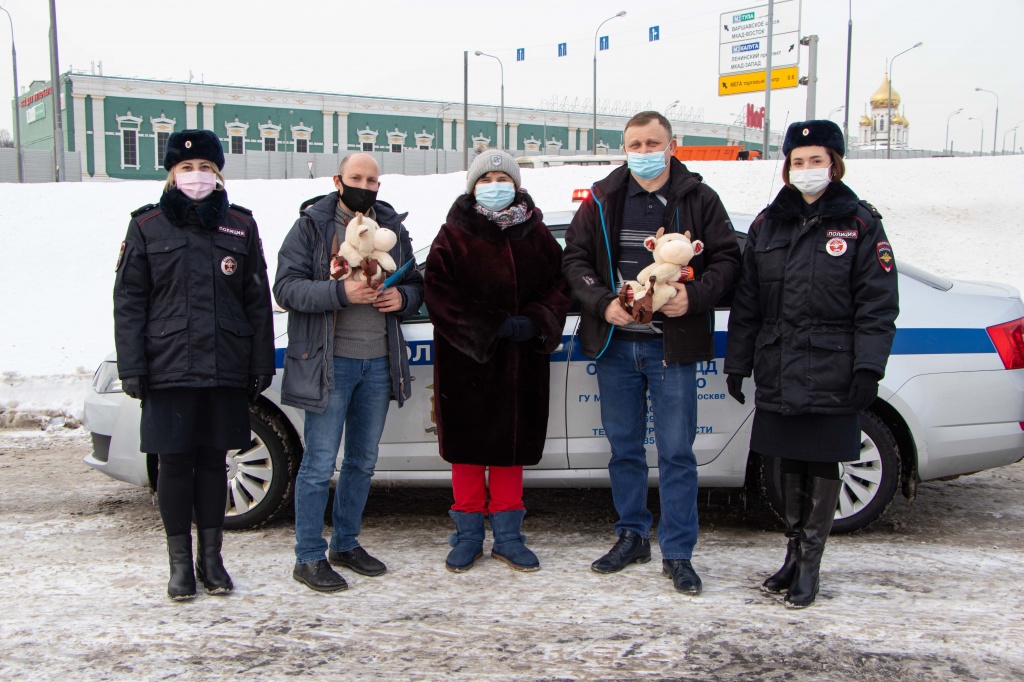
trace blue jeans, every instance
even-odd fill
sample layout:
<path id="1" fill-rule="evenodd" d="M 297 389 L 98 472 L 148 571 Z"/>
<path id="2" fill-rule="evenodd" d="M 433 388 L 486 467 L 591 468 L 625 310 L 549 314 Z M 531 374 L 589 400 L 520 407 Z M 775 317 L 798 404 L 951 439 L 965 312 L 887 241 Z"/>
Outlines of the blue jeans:
<path id="1" fill-rule="evenodd" d="M 653 426 L 658 458 L 661 511 L 658 537 L 663 559 L 690 559 L 697 540 L 698 524 L 697 501 L 698 475 L 693 446 L 697 425 L 696 364 L 663 364 L 663 340 L 659 337 L 648 341 L 636 342 L 612 340 L 597 364 L 603 426 L 611 448 L 609 472 L 614 503 L 620 518 L 615 527 L 617 535 L 628 529 L 646 538 L 650 537 L 653 516 L 647 507 L 648 469 L 644 444 L 649 439 L 647 394 L 649 390 L 653 412 Z"/>
<path id="2" fill-rule="evenodd" d="M 345 437 L 344 455 L 335 492 L 332 514 L 333 529 L 329 548 L 338 551 L 347 551 L 359 546 L 357 538 L 378 455 L 378 446 L 384 427 L 390 399 L 391 387 L 388 357 L 366 360 L 334 357 L 334 388 L 329 392 L 327 408 L 320 414 L 305 410 L 304 437 L 306 447 L 296 481 L 295 504 L 296 561 L 305 563 L 324 559 L 328 545 L 323 538 L 324 516 L 332 478 L 343 433 Z"/>

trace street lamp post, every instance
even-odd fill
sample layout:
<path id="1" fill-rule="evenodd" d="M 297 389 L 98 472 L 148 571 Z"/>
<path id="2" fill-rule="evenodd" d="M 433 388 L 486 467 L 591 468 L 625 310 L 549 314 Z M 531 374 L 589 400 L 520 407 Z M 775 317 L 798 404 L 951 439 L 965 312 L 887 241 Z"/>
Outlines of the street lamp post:
<path id="1" fill-rule="evenodd" d="M 841 106 L 835 108 L 830 111 L 827 117 L 829 120 L 833 114 L 837 112 L 845 109 L 845 105 L 839 105 Z"/>
<path id="2" fill-rule="evenodd" d="M 957 115 L 964 110 L 960 108 L 948 115 L 947 119 L 946 134 L 946 140 L 944 149 L 947 154 L 951 153 L 950 152 L 949 147 L 949 130 L 950 120 L 953 116 Z"/>
<path id="3" fill-rule="evenodd" d="M 452 105 L 449 103 L 439 107 L 435 117 L 435 138 L 434 142 L 435 152 L 435 174 L 439 174 L 439 159 L 438 161 L 439 151 L 438 141 L 439 135 L 439 129 L 441 118 L 444 112 L 448 110 Z M 446 162 L 446 169 L 447 167 L 447 160 Z"/>
<path id="4" fill-rule="evenodd" d="M 922 45 L 924 42 L 919 42 L 911 47 L 899 53 L 892 58 L 889 63 L 887 108 L 888 107 L 886 126 L 887 130 L 887 159 L 891 159 L 891 122 L 892 118 L 891 114 L 892 104 L 892 82 L 893 62 L 899 56 Z"/>
<path id="5" fill-rule="evenodd" d="M 969 120 L 973 120 L 978 121 L 981 126 L 981 133 L 979 145 L 979 156 L 983 155 L 984 135 L 984 124 L 981 118 L 973 117 L 969 117 L 968 121 Z"/>
<path id="6" fill-rule="evenodd" d="M 1001 155 L 1005 155 L 1006 138 L 1008 134 L 1017 130 L 1017 126 L 1016 126 L 1004 132 L 1004 136 L 1001 151 Z M 1011 152 L 1013 151 L 1011 148 Z"/>
<path id="7" fill-rule="evenodd" d="M 976 86 L 975 91 L 985 92 L 992 94 L 996 97 L 996 103 L 994 127 L 992 155 L 996 155 L 996 146 L 998 130 L 999 99 L 997 94 L 993 91 L 978 87 Z"/>
<path id="8" fill-rule="evenodd" d="M 597 89 L 597 69 L 598 35 L 602 26 L 609 21 L 615 18 L 621 17 L 626 15 L 626 11 L 623 10 L 603 21 L 599 24 L 595 32 L 594 41 L 593 74 L 593 117 L 592 150 L 595 155 L 597 152 Z"/>
<path id="9" fill-rule="evenodd" d="M 1014 139 L 1013 146 L 1011 150 L 1012 155 L 1017 153 L 1016 138 L 1016 130 L 1024 123 L 1024 119 L 1015 124 L 1012 130 L 1014 131 Z"/>
<path id="10" fill-rule="evenodd" d="M 8 17 L 10 26 L 12 46 L 12 64 L 15 106 L 14 107 L 15 146 L 16 152 L 17 177 L 19 183 L 23 182 L 22 155 L 20 135 L 20 108 L 16 53 L 13 26 L 13 21 L 8 10 L 0 6 L 0 11 L 3 11 Z"/>
<path id="11" fill-rule="evenodd" d="M 678 106 L 680 102 L 679 100 L 676 100 L 666 106 L 664 113 L 665 117 L 671 120 L 670 113 L 672 109 Z"/>
<path id="12" fill-rule="evenodd" d="M 844 122 L 843 126 L 844 144 L 845 148 L 849 149 L 849 108 L 850 86 L 850 76 L 852 45 L 852 0 L 849 0 L 848 7 L 848 39 L 846 69 L 846 81 L 844 111 Z"/>
<path id="13" fill-rule="evenodd" d="M 506 150 L 505 137 L 504 95 L 503 65 L 500 59 L 496 56 L 479 51 L 475 51 L 475 56 L 484 56 L 496 59 L 499 64 L 501 76 L 501 85 L 500 136 L 501 142 L 500 147 L 502 150 Z"/>

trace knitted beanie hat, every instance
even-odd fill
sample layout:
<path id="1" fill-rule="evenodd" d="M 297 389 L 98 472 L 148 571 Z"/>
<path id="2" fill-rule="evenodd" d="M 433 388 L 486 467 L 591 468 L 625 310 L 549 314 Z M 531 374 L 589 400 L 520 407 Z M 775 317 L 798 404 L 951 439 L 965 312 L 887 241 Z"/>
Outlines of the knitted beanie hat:
<path id="1" fill-rule="evenodd" d="M 519 167 L 514 158 L 506 152 L 493 149 L 485 149 L 479 153 L 470 166 L 467 175 L 466 192 L 473 195 L 475 185 L 480 178 L 488 172 L 499 171 L 506 173 L 511 177 L 517 190 L 521 187 L 521 176 Z"/>

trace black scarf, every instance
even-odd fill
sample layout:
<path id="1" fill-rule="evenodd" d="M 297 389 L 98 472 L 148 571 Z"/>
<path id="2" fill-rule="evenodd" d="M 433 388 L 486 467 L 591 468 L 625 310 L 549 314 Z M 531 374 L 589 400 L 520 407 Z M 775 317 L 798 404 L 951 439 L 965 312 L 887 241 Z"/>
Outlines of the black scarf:
<path id="1" fill-rule="evenodd" d="M 215 191 L 201 202 L 197 204 L 178 189 L 173 188 L 164 192 L 159 203 L 160 207 L 171 222 L 177 226 L 182 227 L 189 223 L 189 213 L 193 211 L 202 226 L 209 229 L 215 229 L 226 213 L 229 205 L 226 191 L 220 190 Z"/>

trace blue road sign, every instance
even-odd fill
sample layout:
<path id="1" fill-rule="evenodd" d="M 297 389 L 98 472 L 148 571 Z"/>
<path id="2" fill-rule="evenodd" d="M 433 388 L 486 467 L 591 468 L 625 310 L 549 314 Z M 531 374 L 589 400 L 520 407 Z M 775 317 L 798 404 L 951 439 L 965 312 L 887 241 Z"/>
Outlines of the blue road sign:
<path id="1" fill-rule="evenodd" d="M 660 26 L 653 26 L 649 28 L 649 41 L 651 42 L 659 40 L 660 36 Z"/>
<path id="2" fill-rule="evenodd" d="M 558 43 L 558 57 L 567 56 L 567 43 Z"/>
<path id="3" fill-rule="evenodd" d="M 603 51 L 609 49 L 609 36 L 603 36 L 599 38 L 599 50 Z"/>
<path id="4" fill-rule="evenodd" d="M 516 52 L 516 61 L 524 61 L 525 59 L 525 48 L 518 48 Z"/>

